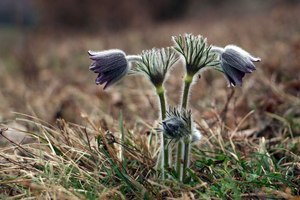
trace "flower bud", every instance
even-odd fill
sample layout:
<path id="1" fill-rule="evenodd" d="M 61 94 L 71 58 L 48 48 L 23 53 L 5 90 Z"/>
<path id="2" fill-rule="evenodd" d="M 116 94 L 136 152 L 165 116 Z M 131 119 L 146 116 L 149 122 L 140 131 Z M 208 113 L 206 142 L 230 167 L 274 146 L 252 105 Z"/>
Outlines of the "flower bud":
<path id="1" fill-rule="evenodd" d="M 218 52 L 220 55 L 221 68 L 223 72 L 228 80 L 230 86 L 237 86 L 235 85 L 241 86 L 242 84 L 242 80 L 246 73 L 252 73 L 256 68 L 253 62 L 259 62 L 261 59 L 257 57 L 254 57 L 244 50 L 234 45 L 227 45 L 224 49 L 219 47 L 213 47 L 212 50 Z"/>
<path id="2" fill-rule="evenodd" d="M 158 87 L 162 86 L 163 83 L 166 77 L 169 70 L 175 63 L 178 59 L 176 55 L 176 53 L 173 49 L 168 47 L 168 48 L 155 49 L 143 51 L 141 55 L 141 59 L 137 64 L 136 68 L 132 70 L 134 71 L 132 72 L 139 73 L 140 73 L 147 76 L 153 85 L 158 88 Z"/>
<path id="3" fill-rule="evenodd" d="M 164 135 L 168 138 L 177 141 L 183 138 L 190 140 L 193 142 L 197 141 L 201 139 L 201 132 L 196 129 L 193 120 L 192 122 L 191 111 L 187 111 L 183 109 L 181 110 L 176 109 L 178 108 L 169 108 L 166 119 L 165 118 L 162 122 L 162 130 Z"/>
<path id="4" fill-rule="evenodd" d="M 105 83 L 104 89 L 118 81 L 124 77 L 127 73 L 129 69 L 129 65 L 124 52 L 120 50 L 114 49 L 115 50 L 110 50 L 98 52 L 88 51 L 91 60 L 93 61 L 89 68 L 91 70 L 95 73 L 98 73 L 98 75 L 95 82 L 101 85 Z"/>

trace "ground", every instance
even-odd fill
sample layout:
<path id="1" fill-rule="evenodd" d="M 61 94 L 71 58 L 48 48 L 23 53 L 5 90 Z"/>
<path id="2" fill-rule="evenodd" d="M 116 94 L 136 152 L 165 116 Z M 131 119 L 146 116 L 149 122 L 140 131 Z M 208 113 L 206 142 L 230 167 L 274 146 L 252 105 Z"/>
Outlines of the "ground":
<path id="1" fill-rule="evenodd" d="M 247 13 L 241 16 L 233 14 L 222 17 L 224 13 L 219 12 L 215 15 L 189 17 L 179 20 L 145 25 L 138 29 L 129 29 L 118 31 L 102 30 L 98 32 L 73 32 L 69 30 L 28 30 L 22 27 L 2 28 L 0 35 L 1 48 L 0 53 L 0 116 L 2 129 L 0 139 L 1 144 L 0 175 L 0 197 L 14 196 L 18 199 L 27 197 L 60 199 L 63 195 L 70 199 L 121 198 L 135 199 L 143 195 L 162 199 L 169 197 L 188 199 L 231 198 L 257 199 L 271 197 L 281 199 L 300 199 L 300 77 L 300 37 L 299 4 L 288 5 L 271 7 L 267 12 Z M 87 55 L 88 50 L 99 50 L 115 48 L 121 49 L 130 54 L 139 54 L 142 50 L 172 45 L 171 36 L 186 33 L 200 34 L 207 37 L 209 44 L 224 46 L 228 44 L 236 44 L 262 59 L 254 73 L 246 76 L 242 87 L 228 88 L 226 80 L 222 74 L 214 71 L 204 71 L 192 87 L 193 92 L 189 100 L 195 122 L 203 135 L 203 139 L 194 146 L 191 167 L 194 180 L 184 185 L 173 180 L 163 182 L 155 178 L 154 165 L 157 155 L 157 146 L 147 143 L 152 130 L 159 125 L 159 114 L 157 98 L 152 87 L 146 78 L 138 76 L 128 76 L 117 84 L 105 91 L 94 83 L 96 75 L 88 70 L 90 61 Z M 118 138 L 124 131 L 128 138 L 125 144 L 136 151 L 124 153 L 131 159 L 125 172 L 111 167 L 119 164 L 115 154 L 121 147 L 117 144 L 104 150 L 98 142 L 103 139 L 106 130 L 110 131 Z M 169 105 L 176 106 L 179 102 L 183 76 L 182 63 L 178 63 L 165 84 Z M 120 121 L 124 124 L 125 131 L 120 130 Z M 119 120 L 121 109 L 123 120 Z M 7 135 L 13 140 L 8 142 Z"/>

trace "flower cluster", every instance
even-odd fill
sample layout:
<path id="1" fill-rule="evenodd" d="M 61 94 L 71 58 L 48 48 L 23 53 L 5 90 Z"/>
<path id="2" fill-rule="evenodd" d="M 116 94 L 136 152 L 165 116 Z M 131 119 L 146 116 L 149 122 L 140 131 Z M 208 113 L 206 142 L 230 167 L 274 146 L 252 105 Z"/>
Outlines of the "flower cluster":
<path id="1" fill-rule="evenodd" d="M 191 34 L 186 34 L 183 36 L 173 36 L 174 47 L 147 50 L 143 51 L 141 55 L 133 56 L 128 56 L 121 50 L 115 49 L 97 52 L 92 51 L 88 51 L 90 58 L 93 61 L 89 69 L 98 74 L 96 80 L 96 84 L 105 84 L 104 89 L 118 81 L 128 74 L 130 67 L 130 62 L 136 62 L 137 66 L 133 70 L 134 73 L 146 75 L 155 86 L 162 85 L 169 70 L 179 58 L 176 54 L 175 50 L 184 57 L 187 75 L 193 76 L 198 73 L 201 69 L 210 67 L 222 72 L 228 80 L 230 86 L 242 86 L 242 80 L 246 73 L 251 73 L 256 69 L 253 62 L 258 62 L 262 59 L 253 56 L 239 47 L 234 45 L 228 45 L 224 48 L 207 45 L 207 39 L 200 35 L 195 36 Z"/>
<path id="2" fill-rule="evenodd" d="M 140 55 L 127 55 L 121 50 L 110 50 L 98 52 L 88 51 L 92 63 L 89 68 L 95 73 L 99 73 L 96 79 L 96 84 L 105 84 L 104 89 L 115 83 L 127 75 L 129 71 L 137 75 L 143 75 L 147 77 L 154 87 L 160 103 L 161 119 L 161 127 L 158 129 L 161 134 L 161 144 L 160 159 L 157 160 L 160 165 L 160 173 L 163 179 L 166 178 L 165 169 L 173 169 L 176 173 L 178 180 L 184 182 L 188 172 L 190 151 L 193 142 L 200 140 L 201 134 L 195 127 L 192 117 L 192 111 L 188 109 L 188 98 L 190 95 L 190 88 L 193 84 L 193 80 L 194 76 L 200 73 L 202 69 L 214 69 L 223 73 L 228 81 L 230 86 L 241 86 L 245 75 L 253 72 L 256 68 L 254 62 L 260 61 L 260 58 L 253 56 L 239 47 L 232 45 L 228 45 L 224 48 L 210 45 L 207 44 L 207 39 L 200 35 L 187 34 L 171 37 L 175 46 L 158 49 L 154 48 L 150 50 L 143 51 Z M 171 108 L 167 111 L 168 104 L 165 98 L 166 89 L 165 91 L 164 83 L 170 70 L 181 56 L 184 61 L 186 72 L 184 80 L 184 87 L 181 98 L 181 108 Z M 173 155 L 176 155 L 176 165 L 172 166 Z M 177 145 L 177 153 L 173 153 L 173 147 Z M 175 145 L 169 145 L 172 141 Z M 132 62 L 134 67 L 131 68 Z"/>

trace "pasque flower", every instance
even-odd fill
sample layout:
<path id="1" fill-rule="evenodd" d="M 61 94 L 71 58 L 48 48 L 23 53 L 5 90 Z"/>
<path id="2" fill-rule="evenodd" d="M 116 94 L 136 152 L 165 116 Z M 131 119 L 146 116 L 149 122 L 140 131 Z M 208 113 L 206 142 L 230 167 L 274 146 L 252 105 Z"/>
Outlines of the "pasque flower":
<path id="1" fill-rule="evenodd" d="M 229 82 L 230 87 L 231 86 L 241 86 L 242 84 L 242 80 L 246 73 L 252 73 L 256 68 L 253 62 L 259 62 L 261 59 L 257 57 L 254 57 L 244 50 L 234 45 L 227 45 L 225 48 L 215 47 L 212 48 L 212 51 L 214 51 L 220 54 L 220 57 L 221 69 L 225 75 Z"/>
<path id="2" fill-rule="evenodd" d="M 161 129 L 164 135 L 177 143 L 176 166 L 177 175 L 180 180 L 183 181 L 186 174 L 186 170 L 189 166 L 190 160 L 190 155 L 191 143 L 201 139 L 201 133 L 196 129 L 193 121 L 192 120 L 191 111 L 189 110 L 174 108 L 169 108 L 167 113 L 167 117 L 162 121 L 162 127 Z"/>
<path id="3" fill-rule="evenodd" d="M 168 138 L 177 140 L 184 136 L 188 136 L 189 135 L 189 131 L 185 125 L 184 121 L 181 119 L 177 117 L 172 117 L 165 119 L 162 123 L 163 132 Z"/>
<path id="4" fill-rule="evenodd" d="M 212 66 L 219 64 L 217 60 L 217 55 L 213 52 L 211 50 L 211 46 L 207 44 L 207 39 L 200 35 L 195 36 L 191 34 L 185 34 L 184 36 L 178 35 L 180 36 L 173 36 L 172 38 L 175 45 L 174 47 L 184 58 L 186 66 L 186 70 L 187 74 L 188 75 L 192 77 L 202 69 L 202 68 Z"/>
<path id="5" fill-rule="evenodd" d="M 147 76 L 151 82 L 155 87 L 161 87 L 169 70 L 179 58 L 176 56 L 176 52 L 171 48 L 167 47 L 168 48 L 164 48 L 158 49 L 154 48 L 150 50 L 143 51 L 141 55 L 141 59 L 139 63 L 138 61 L 136 67 L 133 71 L 137 73 L 140 73 Z"/>
<path id="6" fill-rule="evenodd" d="M 171 47 L 164 48 L 158 49 L 154 48 L 150 50 L 143 51 L 141 55 L 141 60 L 136 63 L 136 67 L 133 69 L 133 73 L 145 75 L 150 81 L 156 89 L 156 93 L 159 98 L 161 115 L 161 120 L 165 119 L 166 115 L 166 107 L 165 90 L 163 84 L 167 76 L 168 72 L 178 59 L 175 52 Z M 164 169 L 168 168 L 169 162 L 169 150 L 170 149 L 166 148 L 168 141 L 165 135 L 161 134 L 162 141 L 161 146 L 161 173 L 164 180 L 165 176 Z"/>
<path id="7" fill-rule="evenodd" d="M 184 36 L 180 35 L 178 36 L 173 36 L 172 39 L 174 43 L 174 49 L 180 54 L 181 54 L 184 59 L 186 72 L 184 80 L 184 87 L 182 95 L 181 106 L 182 108 L 186 109 L 188 105 L 188 100 L 190 91 L 190 87 L 196 74 L 200 73 L 201 70 L 207 67 L 214 67 L 219 65 L 218 56 L 216 53 L 211 51 L 212 46 L 207 44 L 207 39 L 200 35 L 185 34 Z"/>
<path id="8" fill-rule="evenodd" d="M 130 67 L 129 61 L 139 60 L 141 58 L 138 56 L 126 56 L 126 54 L 121 50 L 115 49 L 111 49 L 113 50 L 99 51 L 101 52 L 88 51 L 89 56 L 92 61 L 93 61 L 89 68 L 89 69 L 95 73 L 99 73 L 95 81 L 96 83 L 101 85 L 105 83 L 104 89 L 113 84 L 124 77 L 127 73 Z"/>
<path id="9" fill-rule="evenodd" d="M 193 142 L 199 140 L 200 140 L 201 136 L 200 132 L 195 128 L 194 123 L 191 116 L 191 111 L 186 110 L 182 109 L 183 110 L 179 110 L 176 108 L 169 108 L 166 118 L 162 121 L 162 128 L 163 134 L 165 134 L 168 138 L 173 139 L 177 141 L 183 138 L 187 138 L 188 140 L 192 139 Z"/>

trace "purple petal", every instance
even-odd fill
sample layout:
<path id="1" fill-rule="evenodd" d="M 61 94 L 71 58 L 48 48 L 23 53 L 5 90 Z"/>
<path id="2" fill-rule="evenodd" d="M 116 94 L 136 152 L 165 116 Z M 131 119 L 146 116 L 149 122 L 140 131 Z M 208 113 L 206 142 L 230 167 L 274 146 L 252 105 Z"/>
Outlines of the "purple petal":
<path id="1" fill-rule="evenodd" d="M 232 49 L 227 49 L 221 56 L 222 62 L 227 64 L 235 68 L 240 71 L 244 72 L 245 73 L 250 73 L 257 69 L 255 67 L 255 66 L 250 59 L 250 57 L 244 57 L 243 55 L 236 51 Z"/>
<path id="2" fill-rule="evenodd" d="M 114 74 L 101 73 L 101 75 L 100 73 L 96 79 L 96 84 L 100 84 L 101 85 L 105 83 L 106 82 L 108 82 L 112 80 L 116 77 Z"/>
<path id="3" fill-rule="evenodd" d="M 225 47 L 225 51 L 231 50 L 235 51 L 242 56 L 250 59 L 250 61 L 254 62 L 258 62 L 262 60 L 258 57 L 255 57 L 250 54 L 250 53 L 239 47 L 235 45 L 228 45 Z"/>
<path id="4" fill-rule="evenodd" d="M 102 54 L 102 58 L 101 56 L 98 56 L 96 60 L 95 58 L 89 68 L 91 70 L 95 72 L 96 73 L 102 73 L 107 72 L 120 68 L 126 68 L 128 67 L 128 63 L 124 54 L 120 53 L 116 53 L 112 54 Z"/>
<path id="5" fill-rule="evenodd" d="M 88 51 L 88 53 L 93 61 L 90 66 L 89 69 L 96 73 L 99 73 L 95 81 L 97 85 L 98 84 L 102 84 L 101 85 L 105 83 L 104 89 L 116 82 L 126 75 L 129 68 L 129 66 L 124 52 L 120 50 L 110 50 L 106 51 L 98 52 Z"/>
<path id="6" fill-rule="evenodd" d="M 96 84 L 100 84 L 101 85 L 105 83 L 104 89 L 105 89 L 122 78 L 127 74 L 128 68 L 127 68 L 120 69 L 115 69 L 109 72 L 101 73 L 99 73 L 98 77 L 96 79 Z"/>
<path id="7" fill-rule="evenodd" d="M 127 62 L 126 58 L 122 55 L 119 54 L 119 55 L 108 56 L 104 59 L 100 59 L 96 61 L 96 65 L 100 67 L 98 68 L 101 68 L 101 72 L 108 72 L 112 70 L 114 70 L 120 68 L 127 68 L 128 63 Z"/>
<path id="8" fill-rule="evenodd" d="M 97 52 L 89 50 L 88 52 L 90 59 L 95 60 L 99 59 L 100 58 L 105 57 L 109 55 L 121 54 L 122 55 L 125 57 L 126 55 L 123 51 L 116 49 L 110 49 L 112 50 L 101 51 Z"/>
<path id="9" fill-rule="evenodd" d="M 232 67 L 226 63 L 222 63 L 221 65 L 223 70 L 224 70 L 224 72 L 226 76 L 230 83 L 231 84 L 234 86 L 241 86 L 242 84 L 242 80 L 245 75 L 245 72 L 244 72 Z"/>
<path id="10" fill-rule="evenodd" d="M 98 75 L 95 81 L 97 85 L 102 84 L 101 82 L 102 82 L 104 77 L 103 74 L 98 74 Z"/>
<path id="11" fill-rule="evenodd" d="M 95 73 L 101 73 L 100 67 L 97 65 L 96 61 L 93 61 L 90 66 L 89 69 L 90 70 L 94 72 Z"/>
<path id="12" fill-rule="evenodd" d="M 104 85 L 104 89 L 105 89 L 115 83 L 122 79 L 127 73 L 128 70 L 124 70 L 123 72 L 118 74 L 109 80 L 107 82 L 105 86 Z"/>

